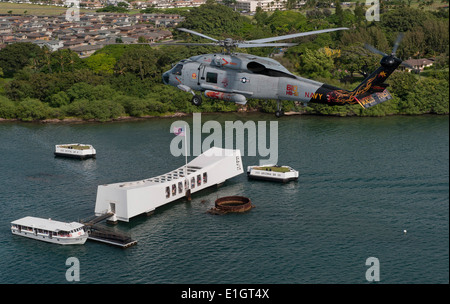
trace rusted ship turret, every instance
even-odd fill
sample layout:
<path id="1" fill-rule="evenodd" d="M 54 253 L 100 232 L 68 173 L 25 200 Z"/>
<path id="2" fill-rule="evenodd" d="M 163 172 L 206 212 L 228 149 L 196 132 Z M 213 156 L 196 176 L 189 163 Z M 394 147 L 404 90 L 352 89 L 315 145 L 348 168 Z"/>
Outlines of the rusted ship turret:
<path id="1" fill-rule="evenodd" d="M 215 202 L 215 207 L 210 209 L 208 212 L 212 214 L 224 214 L 232 212 L 233 213 L 240 213 L 245 212 L 251 210 L 254 206 L 249 198 L 241 196 L 225 196 L 227 197 L 218 198 Z"/>

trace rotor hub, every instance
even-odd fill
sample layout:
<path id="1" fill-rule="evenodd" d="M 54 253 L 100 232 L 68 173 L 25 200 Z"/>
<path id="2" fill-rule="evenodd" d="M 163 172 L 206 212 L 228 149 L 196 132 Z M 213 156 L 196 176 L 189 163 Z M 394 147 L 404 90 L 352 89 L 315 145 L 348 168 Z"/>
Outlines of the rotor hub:
<path id="1" fill-rule="evenodd" d="M 401 64 L 402 62 L 403 61 L 393 55 L 387 55 L 389 56 L 385 56 L 381 59 L 380 64 L 384 67 L 395 67 Z"/>

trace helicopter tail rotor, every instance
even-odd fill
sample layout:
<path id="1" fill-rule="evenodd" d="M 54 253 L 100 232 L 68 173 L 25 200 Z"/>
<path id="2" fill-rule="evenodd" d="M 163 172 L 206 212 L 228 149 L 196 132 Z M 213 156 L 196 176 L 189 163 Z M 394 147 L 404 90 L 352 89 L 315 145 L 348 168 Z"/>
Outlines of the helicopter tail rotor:
<path id="1" fill-rule="evenodd" d="M 417 71 L 415 68 L 407 63 L 403 62 L 400 58 L 396 57 L 396 53 L 404 36 L 404 33 L 400 33 L 397 37 L 394 43 L 394 45 L 391 54 L 389 55 L 385 53 L 366 43 L 364 46 L 367 49 L 372 52 L 383 56 L 380 63 L 383 66 L 392 66 L 397 65 L 395 66 L 401 65 L 406 67 L 412 70 Z"/>

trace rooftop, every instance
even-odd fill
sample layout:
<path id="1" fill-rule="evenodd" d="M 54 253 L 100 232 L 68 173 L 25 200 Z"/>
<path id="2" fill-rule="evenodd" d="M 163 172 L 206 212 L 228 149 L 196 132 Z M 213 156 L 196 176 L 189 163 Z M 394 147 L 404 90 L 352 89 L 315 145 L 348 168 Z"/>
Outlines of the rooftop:
<path id="1" fill-rule="evenodd" d="M 11 224 L 37 228 L 45 230 L 57 232 L 58 231 L 69 231 L 83 227 L 84 225 L 77 222 L 73 222 L 69 223 L 57 221 L 49 219 L 38 218 L 36 217 L 28 216 L 23 218 L 22 218 L 15 221 L 11 222 Z"/>

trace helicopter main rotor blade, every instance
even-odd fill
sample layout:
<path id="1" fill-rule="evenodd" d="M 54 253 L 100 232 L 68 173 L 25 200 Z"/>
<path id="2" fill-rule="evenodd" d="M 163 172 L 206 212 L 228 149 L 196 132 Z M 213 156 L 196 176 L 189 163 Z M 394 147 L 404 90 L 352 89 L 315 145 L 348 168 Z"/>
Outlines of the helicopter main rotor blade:
<path id="1" fill-rule="evenodd" d="M 285 47 L 294 46 L 298 44 L 296 43 L 250 43 L 252 44 L 244 43 L 239 43 L 238 42 L 237 47 L 241 48 L 245 48 L 262 47 L 282 47 L 287 46 Z"/>
<path id="2" fill-rule="evenodd" d="M 372 52 L 383 56 L 384 58 L 384 56 L 388 56 L 387 54 L 366 43 L 365 42 L 364 47 L 367 49 Z"/>
<path id="3" fill-rule="evenodd" d="M 397 50 L 404 36 L 404 33 L 400 33 L 397 37 L 395 42 L 394 45 L 392 52 L 392 55 L 396 56 L 395 55 Z"/>
<path id="4" fill-rule="evenodd" d="M 349 28 L 342 27 L 340 28 L 336 28 L 320 30 L 301 33 L 292 34 L 281 36 L 266 38 L 247 41 L 245 42 L 248 43 L 266 43 L 276 41 L 289 39 L 306 36 L 329 32 L 331 32 L 341 30 L 348 30 Z"/>
<path id="5" fill-rule="evenodd" d="M 210 37 L 206 35 L 199 33 L 195 31 L 184 28 L 178 28 L 178 30 L 193 34 L 201 37 L 206 38 L 213 41 L 218 42 L 218 40 Z"/>
<path id="6" fill-rule="evenodd" d="M 217 44 L 215 43 L 183 43 L 169 42 L 167 43 L 152 43 L 149 45 L 155 46 L 159 46 L 168 45 L 172 46 L 176 45 L 183 46 L 217 46 Z"/>

